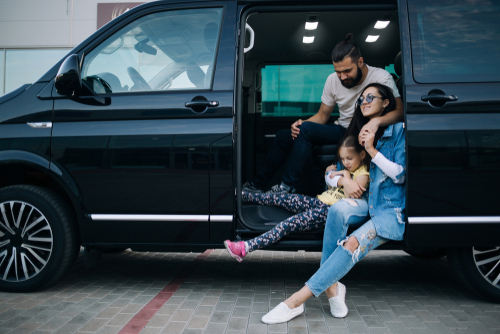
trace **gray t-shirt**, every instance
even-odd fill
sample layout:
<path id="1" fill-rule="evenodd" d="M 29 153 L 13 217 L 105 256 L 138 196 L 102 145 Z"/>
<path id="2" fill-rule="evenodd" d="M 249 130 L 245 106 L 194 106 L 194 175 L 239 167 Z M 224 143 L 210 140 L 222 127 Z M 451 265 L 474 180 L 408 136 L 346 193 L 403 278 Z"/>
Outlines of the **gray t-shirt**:
<path id="1" fill-rule="evenodd" d="M 367 85 L 371 83 L 379 83 L 388 86 L 392 91 L 396 98 L 400 96 L 394 81 L 390 73 L 383 69 L 366 65 L 368 70 L 367 76 L 362 84 L 349 89 L 344 87 L 341 82 L 336 73 L 332 73 L 327 79 L 324 88 L 321 100 L 325 104 L 329 106 L 333 106 L 337 104 L 339 108 L 339 124 L 346 128 L 347 128 L 354 114 L 355 104 L 356 100 Z"/>

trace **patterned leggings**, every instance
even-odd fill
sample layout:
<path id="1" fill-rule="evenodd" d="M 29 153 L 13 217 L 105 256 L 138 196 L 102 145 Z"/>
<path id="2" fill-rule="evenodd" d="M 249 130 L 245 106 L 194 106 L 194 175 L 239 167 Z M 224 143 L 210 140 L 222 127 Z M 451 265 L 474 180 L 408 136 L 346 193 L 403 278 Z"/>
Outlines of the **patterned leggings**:
<path id="1" fill-rule="evenodd" d="M 327 217 L 328 211 L 330 206 L 316 198 L 297 194 L 272 194 L 248 192 L 242 191 L 242 198 L 244 202 L 248 202 L 282 207 L 296 214 L 277 225 L 269 231 L 253 239 L 247 241 L 249 248 L 249 252 L 263 248 L 278 241 L 285 236 L 295 231 L 306 231 L 324 227 Z"/>

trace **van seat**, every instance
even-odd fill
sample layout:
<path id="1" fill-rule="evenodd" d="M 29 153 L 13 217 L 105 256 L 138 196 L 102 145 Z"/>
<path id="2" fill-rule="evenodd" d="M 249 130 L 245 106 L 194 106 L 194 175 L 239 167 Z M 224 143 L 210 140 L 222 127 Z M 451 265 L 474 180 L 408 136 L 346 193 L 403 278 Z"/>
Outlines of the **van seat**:
<path id="1" fill-rule="evenodd" d="M 314 146 L 313 151 L 313 159 L 318 169 L 324 171 L 328 166 L 332 164 L 335 158 L 337 151 L 337 147 L 336 143 L 331 145 Z"/>

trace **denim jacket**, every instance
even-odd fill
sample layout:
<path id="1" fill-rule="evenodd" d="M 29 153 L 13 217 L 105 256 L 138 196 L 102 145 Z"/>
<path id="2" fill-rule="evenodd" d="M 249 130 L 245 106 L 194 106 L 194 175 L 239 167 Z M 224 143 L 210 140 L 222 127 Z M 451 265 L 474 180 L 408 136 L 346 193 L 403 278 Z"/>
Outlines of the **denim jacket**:
<path id="1" fill-rule="evenodd" d="M 370 181 L 368 202 L 369 206 L 369 211 L 371 219 L 374 223 L 378 235 L 384 238 L 395 240 L 402 240 L 405 227 L 405 183 L 397 184 L 372 162 L 370 166 Z M 376 149 L 389 160 L 394 162 L 402 166 L 404 170 L 397 176 L 397 180 L 406 173 L 405 134 L 403 123 L 402 122 L 388 126 L 384 133 L 377 143 Z"/>
<path id="2" fill-rule="evenodd" d="M 368 194 L 369 215 L 375 226 L 378 235 L 384 238 L 395 240 L 402 240 L 405 227 L 405 183 L 399 184 L 394 183 L 392 179 L 386 176 L 385 173 L 372 162 L 370 165 L 370 176 Z M 377 143 L 376 149 L 389 160 L 398 164 L 404 168 L 402 172 L 396 177 L 399 178 L 406 174 L 405 134 L 402 121 L 396 124 L 388 126 L 384 133 Z M 337 166 L 339 170 L 344 168 L 340 162 Z M 365 193 L 362 198 L 366 198 Z"/>

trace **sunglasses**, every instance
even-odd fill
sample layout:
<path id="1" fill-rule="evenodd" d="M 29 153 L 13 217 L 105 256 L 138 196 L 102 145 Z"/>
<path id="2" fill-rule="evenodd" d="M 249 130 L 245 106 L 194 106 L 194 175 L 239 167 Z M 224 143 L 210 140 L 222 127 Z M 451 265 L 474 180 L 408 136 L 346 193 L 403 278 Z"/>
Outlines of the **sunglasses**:
<path id="1" fill-rule="evenodd" d="M 371 103 L 375 98 L 384 99 L 381 97 L 375 96 L 370 93 L 368 93 L 366 97 L 366 101 L 367 103 Z M 365 99 L 363 96 L 360 96 L 356 101 L 359 106 L 361 106 L 363 103 Z"/>

